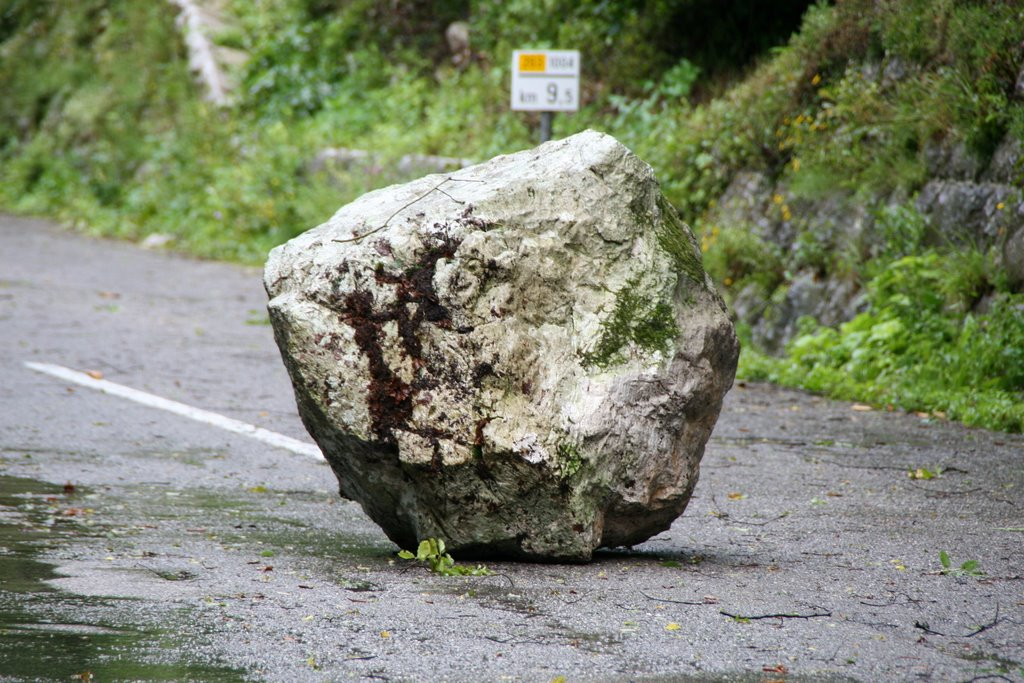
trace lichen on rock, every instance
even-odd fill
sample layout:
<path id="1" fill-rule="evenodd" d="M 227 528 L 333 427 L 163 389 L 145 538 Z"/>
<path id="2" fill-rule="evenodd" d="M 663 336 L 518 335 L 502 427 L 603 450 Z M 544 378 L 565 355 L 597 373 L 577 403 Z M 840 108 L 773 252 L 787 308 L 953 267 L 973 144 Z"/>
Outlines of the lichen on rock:
<path id="1" fill-rule="evenodd" d="M 667 354 L 678 331 L 671 302 L 652 300 L 641 291 L 638 278 L 628 282 L 616 293 L 613 310 L 601 323 L 601 332 L 593 349 L 580 354 L 583 365 L 604 368 L 616 363 L 625 361 L 623 350 L 629 348 L 649 353 Z"/>
<path id="2" fill-rule="evenodd" d="M 637 543 L 664 529 L 682 512 L 696 482 L 699 460 L 734 374 L 738 345 L 722 301 L 703 271 L 694 236 L 662 197 L 651 169 L 610 136 L 589 132 L 454 172 L 372 192 L 339 210 L 327 223 L 274 250 L 264 273 L 275 336 L 292 379 L 301 416 L 337 474 L 342 495 L 358 502 L 398 545 L 409 548 L 422 538 L 439 537 L 460 555 L 497 555 L 546 560 L 586 561 L 596 547 Z"/>

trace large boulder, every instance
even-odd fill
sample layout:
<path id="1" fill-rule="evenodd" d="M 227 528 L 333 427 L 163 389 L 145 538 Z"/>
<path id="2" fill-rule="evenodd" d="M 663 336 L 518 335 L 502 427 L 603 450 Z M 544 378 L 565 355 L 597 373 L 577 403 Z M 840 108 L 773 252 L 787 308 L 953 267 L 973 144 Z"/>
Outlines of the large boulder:
<path id="1" fill-rule="evenodd" d="M 337 475 L 342 496 L 356 501 L 397 545 L 412 549 L 422 538 L 439 537 L 458 555 L 587 561 L 595 548 L 636 544 L 665 529 L 683 512 L 697 480 L 699 462 L 734 375 L 739 347 L 723 302 L 703 270 L 695 237 L 661 195 L 652 170 L 611 136 L 587 132 L 458 171 L 372 192 L 339 210 L 329 221 L 272 251 L 264 275 L 274 333 L 292 380 L 303 421 Z"/>

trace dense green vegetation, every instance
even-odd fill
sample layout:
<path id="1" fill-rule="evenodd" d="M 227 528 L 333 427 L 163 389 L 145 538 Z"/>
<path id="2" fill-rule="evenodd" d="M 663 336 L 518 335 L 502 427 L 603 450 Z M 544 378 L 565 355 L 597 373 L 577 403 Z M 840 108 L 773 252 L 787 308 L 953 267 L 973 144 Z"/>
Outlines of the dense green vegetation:
<path id="1" fill-rule="evenodd" d="M 612 133 L 653 165 L 669 199 L 704 239 L 705 265 L 730 299 L 745 288 L 769 303 L 783 295 L 793 274 L 806 269 L 859 283 L 869 293 L 866 311 L 839 329 L 820 328 L 808 320 L 781 360 L 745 350 L 740 372 L 847 398 L 945 414 L 969 423 L 1020 431 L 1024 425 L 1024 329 L 1024 296 L 1012 291 L 988 244 L 967 244 L 930 233 L 910 200 L 928 178 L 928 146 L 960 141 L 983 163 L 1007 134 L 1024 139 L 1024 107 L 1014 88 L 1024 60 L 1021 44 L 1024 6 L 1019 0 L 839 0 L 835 3 L 681 0 L 511 0 L 389 3 L 382 0 L 233 0 L 229 4 L 238 24 L 217 39 L 249 53 L 235 105 L 220 110 L 205 103 L 190 76 L 170 3 L 121 0 L 79 0 L 73 3 L 12 0 L 0 13 L 0 204 L 8 210 L 57 216 L 83 230 L 135 239 L 154 232 L 174 236 L 176 247 L 204 256 L 261 262 L 268 248 L 326 219 L 339 205 L 373 187 L 400 180 L 386 162 L 410 152 L 482 158 L 531 146 L 537 118 L 507 111 L 508 56 L 513 47 L 576 47 L 584 53 L 584 108 L 576 115 L 556 117 L 556 136 L 591 127 Z M 738 171 L 756 170 L 786 189 L 773 198 L 771 216 L 796 235 L 792 249 L 782 248 L 748 225 L 720 223 L 715 205 Z M 875 214 L 875 232 L 857 238 L 815 230 L 805 213 L 828 196 Z M 311 167 L 316 152 L 330 146 L 371 149 L 383 160 L 370 171 Z M 470 22 L 471 58 L 453 65 L 443 30 L 453 20 Z M 882 64 L 898 67 L 894 77 L 880 75 Z"/>
<path id="2" fill-rule="evenodd" d="M 836 329 L 817 326 L 813 320 L 805 319 L 802 333 L 788 345 L 786 359 L 773 359 L 748 350 L 741 359 L 741 375 L 821 392 L 834 397 L 871 402 L 899 409 L 937 413 L 969 424 L 1019 432 L 1024 424 L 1024 403 L 1020 393 L 1024 383 L 1024 296 L 1011 296 L 1001 289 L 984 314 L 968 311 L 979 293 L 994 286 L 987 278 L 992 269 L 985 256 L 971 250 L 943 255 L 933 251 L 892 261 L 868 282 L 869 309 Z"/>

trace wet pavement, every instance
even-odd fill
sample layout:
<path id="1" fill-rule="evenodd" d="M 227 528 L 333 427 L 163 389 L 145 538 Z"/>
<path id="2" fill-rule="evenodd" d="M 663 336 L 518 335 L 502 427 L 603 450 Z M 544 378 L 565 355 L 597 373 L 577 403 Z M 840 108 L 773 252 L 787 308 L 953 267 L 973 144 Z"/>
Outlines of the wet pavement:
<path id="1" fill-rule="evenodd" d="M 303 456 L 30 371 L 25 361 L 61 364 L 307 441 L 263 311 L 264 301 L 258 270 L 186 259 L 61 232 L 42 222 L 0 216 L 0 615 L 0 681 L 13 680 L 426 680 L 770 681 L 1024 680 L 1024 438 L 970 429 L 925 416 L 889 413 L 762 385 L 735 386 L 707 450 L 694 500 L 671 530 L 638 547 L 603 552 L 588 566 L 489 562 L 490 577 L 443 577 L 396 558 L 395 548 L 355 505 L 340 499 L 328 467 Z"/>

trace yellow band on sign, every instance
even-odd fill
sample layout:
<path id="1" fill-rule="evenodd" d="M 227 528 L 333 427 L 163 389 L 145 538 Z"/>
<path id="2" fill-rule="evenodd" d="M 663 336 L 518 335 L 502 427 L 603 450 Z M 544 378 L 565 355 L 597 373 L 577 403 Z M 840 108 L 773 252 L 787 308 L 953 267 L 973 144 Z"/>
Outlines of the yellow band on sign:
<path id="1" fill-rule="evenodd" d="M 519 68 L 520 72 L 544 72 L 546 69 L 546 55 L 542 54 L 519 54 Z"/>

